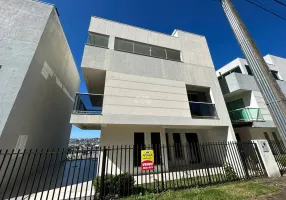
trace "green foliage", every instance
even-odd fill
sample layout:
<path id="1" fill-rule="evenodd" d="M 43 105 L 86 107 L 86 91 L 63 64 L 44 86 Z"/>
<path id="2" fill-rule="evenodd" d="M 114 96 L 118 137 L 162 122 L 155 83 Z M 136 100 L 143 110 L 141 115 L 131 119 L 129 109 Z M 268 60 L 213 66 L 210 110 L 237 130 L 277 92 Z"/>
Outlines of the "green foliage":
<path id="1" fill-rule="evenodd" d="M 121 173 L 123 174 L 115 175 L 116 176 L 109 174 L 105 175 L 104 180 L 104 191 L 105 195 L 114 196 L 125 196 L 132 193 L 134 185 L 134 180 L 133 176 L 127 173 Z M 101 183 L 101 178 L 99 175 L 93 182 L 93 184 L 98 193 L 99 193 L 101 188 L 100 181 Z"/>
<path id="2" fill-rule="evenodd" d="M 237 180 L 238 178 L 235 171 L 232 166 L 228 163 L 225 163 L 224 165 L 224 169 L 225 175 L 227 180 L 231 181 L 233 180 Z"/>

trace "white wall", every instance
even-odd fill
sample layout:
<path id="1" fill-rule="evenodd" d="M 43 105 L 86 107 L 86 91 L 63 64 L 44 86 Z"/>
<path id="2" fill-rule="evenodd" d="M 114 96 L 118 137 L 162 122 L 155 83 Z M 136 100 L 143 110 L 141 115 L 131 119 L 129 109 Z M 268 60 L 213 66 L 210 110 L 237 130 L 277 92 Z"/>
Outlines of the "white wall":
<path id="1" fill-rule="evenodd" d="M 18 95 L 3 131 L 0 143 L 1 148 L 15 148 L 18 138 L 22 135 L 27 136 L 22 148 L 38 148 L 67 147 L 71 128 L 70 119 L 70 115 L 73 105 L 73 99 L 79 87 L 80 78 L 73 58 L 58 17 L 55 8 L 49 5 L 44 5 L 50 8 L 50 15 L 41 38 L 34 55 Z"/>
<path id="2" fill-rule="evenodd" d="M 281 138 L 278 132 L 277 128 L 256 128 L 246 127 L 243 127 L 239 128 L 234 128 L 235 133 L 239 134 L 242 141 L 248 141 L 262 139 L 266 139 L 264 135 L 264 132 L 267 132 L 269 136 L 270 140 L 274 140 L 274 138 L 272 134 L 272 132 L 275 132 L 278 138 Z"/>
<path id="3" fill-rule="evenodd" d="M 3 133 L 3 130 L 22 84 L 37 47 L 46 24 L 51 11 L 53 7 L 42 3 L 24 0 L 20 1 L 10 0 L 11 1 L 4 0 L 0 0 L 0 11 L 1 15 L 0 26 L 0 64 L 2 67 L 0 70 L 0 138 Z"/>

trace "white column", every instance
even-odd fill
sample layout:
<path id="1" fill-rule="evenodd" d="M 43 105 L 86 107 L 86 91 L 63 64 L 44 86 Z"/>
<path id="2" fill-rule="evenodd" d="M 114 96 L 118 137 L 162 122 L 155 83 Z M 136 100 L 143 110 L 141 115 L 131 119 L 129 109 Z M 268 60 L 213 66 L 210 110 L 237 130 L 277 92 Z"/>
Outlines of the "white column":
<path id="1" fill-rule="evenodd" d="M 185 160 L 186 159 L 188 158 L 188 154 L 187 149 L 186 147 L 188 143 L 187 142 L 186 136 L 185 133 L 180 133 L 181 140 L 183 151 L 184 156 L 183 154 Z"/>
<path id="2" fill-rule="evenodd" d="M 174 162 L 175 158 L 175 154 L 174 143 L 173 136 L 173 132 L 170 132 L 166 135 L 168 135 L 169 141 L 169 145 L 171 157 L 171 161 Z"/>
<path id="3" fill-rule="evenodd" d="M 146 146 L 149 147 L 151 147 L 151 133 L 150 132 L 146 132 L 145 131 L 144 136 L 145 141 L 144 141 Z"/>
<path id="4" fill-rule="evenodd" d="M 279 168 L 271 150 L 269 144 L 267 140 L 252 140 L 253 142 L 257 144 L 258 150 L 261 157 L 267 173 L 269 177 L 279 177 L 281 176 Z"/>
<path id="5" fill-rule="evenodd" d="M 162 159 L 163 161 L 164 166 L 165 164 L 165 169 L 168 170 L 168 160 L 167 145 L 165 131 L 164 132 L 160 132 L 161 143 L 162 149 L 161 147 L 161 151 L 163 155 Z"/>

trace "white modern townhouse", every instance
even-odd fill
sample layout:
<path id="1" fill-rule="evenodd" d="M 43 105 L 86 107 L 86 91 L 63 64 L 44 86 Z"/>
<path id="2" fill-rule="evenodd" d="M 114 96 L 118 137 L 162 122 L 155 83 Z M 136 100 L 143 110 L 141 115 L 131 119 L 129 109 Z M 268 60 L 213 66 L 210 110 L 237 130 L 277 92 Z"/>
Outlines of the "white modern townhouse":
<path id="1" fill-rule="evenodd" d="M 203 36 L 175 29 L 171 35 L 161 33 L 92 16 L 88 32 L 88 41 L 85 47 L 81 66 L 86 84 L 88 89 L 88 93 L 77 95 L 71 119 L 71 123 L 82 129 L 101 130 L 101 136 L 100 140 L 101 146 L 126 145 L 135 145 L 138 151 L 131 152 L 130 161 L 135 167 L 140 165 L 140 150 L 146 145 L 177 145 L 177 147 L 169 150 L 164 159 L 169 164 L 177 160 L 189 159 L 193 162 L 200 162 L 201 155 L 196 146 L 183 149 L 179 146 L 194 142 L 236 141 L 235 136 L 221 90 L 218 81 L 205 36 Z M 192 151 L 191 159 L 186 157 L 186 151 Z"/>
<path id="2" fill-rule="evenodd" d="M 255 80 L 246 60 L 244 59 L 238 58 L 216 71 L 227 107 L 234 129 L 238 141 L 239 140 L 246 141 L 258 139 L 264 139 L 276 141 L 282 140 L 274 123 L 269 111 Z M 266 55 L 264 58 L 277 82 L 284 94 L 286 94 L 286 72 L 286 59 L 271 55 Z"/>
<path id="3" fill-rule="evenodd" d="M 60 22 L 58 12 L 54 6 L 45 3 L 28 0 L 0 0 L 0 11 L 1 15 L 0 26 L 0 149 L 15 149 L 15 152 L 20 149 L 53 148 L 67 148 L 71 129 L 70 118 L 70 113 L 73 107 L 75 95 L 79 88 L 80 78 L 69 46 Z"/>

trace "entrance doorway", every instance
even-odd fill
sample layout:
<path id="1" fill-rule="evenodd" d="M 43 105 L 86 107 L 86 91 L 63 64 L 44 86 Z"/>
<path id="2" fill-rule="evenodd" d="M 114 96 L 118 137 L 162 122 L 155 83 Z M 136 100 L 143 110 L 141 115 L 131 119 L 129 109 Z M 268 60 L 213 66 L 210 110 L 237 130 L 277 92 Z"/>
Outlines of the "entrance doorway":
<path id="1" fill-rule="evenodd" d="M 188 153 L 190 157 L 190 163 L 194 164 L 196 163 L 200 163 L 201 160 L 200 155 L 200 151 L 198 141 L 198 137 L 196 133 L 185 133 L 185 135 L 187 142 L 189 146 L 189 153 Z"/>

